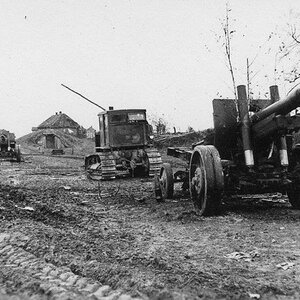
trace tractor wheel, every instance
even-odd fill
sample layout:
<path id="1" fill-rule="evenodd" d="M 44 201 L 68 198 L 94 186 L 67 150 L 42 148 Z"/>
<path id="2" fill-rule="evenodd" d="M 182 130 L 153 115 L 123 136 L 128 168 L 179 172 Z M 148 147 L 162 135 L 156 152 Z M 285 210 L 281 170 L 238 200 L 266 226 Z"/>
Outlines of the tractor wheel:
<path id="1" fill-rule="evenodd" d="M 85 169 L 88 170 L 91 165 L 98 163 L 100 163 L 100 160 L 99 155 L 90 155 L 86 157 L 85 158 Z"/>
<path id="2" fill-rule="evenodd" d="M 85 168 L 87 179 L 97 181 L 102 179 L 102 174 L 101 169 L 100 158 L 98 154 L 97 155 L 93 154 L 86 157 L 85 158 Z"/>
<path id="3" fill-rule="evenodd" d="M 291 186 L 288 190 L 287 192 L 289 200 L 291 204 L 294 209 L 300 209 L 300 164 L 297 164 L 292 173 L 292 179 L 293 182 Z"/>
<path id="4" fill-rule="evenodd" d="M 220 209 L 221 203 L 222 192 L 224 188 L 224 181 L 221 160 L 218 152 L 214 146 L 196 146 L 191 157 L 189 169 L 189 180 L 190 194 L 195 207 L 199 214 L 205 216 L 218 214 Z"/>
<path id="5" fill-rule="evenodd" d="M 174 185 L 174 181 L 172 168 L 170 164 L 168 163 L 164 163 L 161 168 L 160 173 L 159 180 L 162 196 L 163 199 L 172 199 L 173 197 Z"/>

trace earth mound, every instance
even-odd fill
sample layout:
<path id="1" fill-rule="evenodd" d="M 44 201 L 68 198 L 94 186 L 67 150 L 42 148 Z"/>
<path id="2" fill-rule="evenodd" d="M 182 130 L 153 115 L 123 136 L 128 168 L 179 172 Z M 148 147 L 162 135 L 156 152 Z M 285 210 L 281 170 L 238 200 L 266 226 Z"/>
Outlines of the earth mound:
<path id="1" fill-rule="evenodd" d="M 71 134 L 55 129 L 46 129 L 44 130 L 38 130 L 23 136 L 17 139 L 17 142 L 22 146 L 22 152 L 31 153 L 37 153 L 41 152 L 41 148 L 42 146 L 41 141 L 44 135 L 53 135 L 59 139 L 64 149 L 72 149 L 72 154 L 83 155 L 89 154 L 94 152 L 94 140 L 85 138 L 79 138 Z"/>
<path id="2" fill-rule="evenodd" d="M 176 147 L 190 147 L 194 144 L 199 142 L 203 140 L 209 144 L 213 144 L 214 136 L 214 130 L 210 128 L 202 131 L 195 131 L 186 133 L 168 134 L 156 136 L 154 139 L 155 146 L 159 148 Z"/>

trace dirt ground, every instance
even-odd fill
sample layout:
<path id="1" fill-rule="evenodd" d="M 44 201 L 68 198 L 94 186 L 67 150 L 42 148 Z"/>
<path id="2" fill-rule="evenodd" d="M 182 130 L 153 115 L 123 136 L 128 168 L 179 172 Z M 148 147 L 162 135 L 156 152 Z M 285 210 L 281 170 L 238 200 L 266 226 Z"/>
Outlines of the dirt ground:
<path id="1" fill-rule="evenodd" d="M 152 179 L 121 179 L 100 183 L 87 180 L 82 169 L 83 160 L 59 157 L 26 156 L 26 161 L 20 164 L 0 164 L 0 299 L 164 299 L 300 299 L 300 211 L 293 210 L 285 197 L 281 194 L 228 199 L 223 205 L 223 213 L 219 216 L 206 218 L 196 215 L 188 195 L 184 195 L 176 185 L 175 198 L 162 203 L 155 202 Z"/>

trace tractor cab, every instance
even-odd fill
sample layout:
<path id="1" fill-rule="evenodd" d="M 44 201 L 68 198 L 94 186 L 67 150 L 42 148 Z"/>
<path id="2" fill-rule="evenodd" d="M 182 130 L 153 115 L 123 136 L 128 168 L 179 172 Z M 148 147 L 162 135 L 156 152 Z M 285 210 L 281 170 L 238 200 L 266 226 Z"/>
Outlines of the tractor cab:
<path id="1" fill-rule="evenodd" d="M 146 119 L 146 110 L 142 109 L 113 110 L 110 106 L 110 110 L 102 112 L 98 114 L 99 120 L 99 132 L 96 133 L 95 144 L 96 142 L 96 152 L 100 152 L 103 150 L 108 148 L 113 149 L 124 149 L 141 148 L 150 144 L 151 142 L 150 138 L 151 128 Z"/>

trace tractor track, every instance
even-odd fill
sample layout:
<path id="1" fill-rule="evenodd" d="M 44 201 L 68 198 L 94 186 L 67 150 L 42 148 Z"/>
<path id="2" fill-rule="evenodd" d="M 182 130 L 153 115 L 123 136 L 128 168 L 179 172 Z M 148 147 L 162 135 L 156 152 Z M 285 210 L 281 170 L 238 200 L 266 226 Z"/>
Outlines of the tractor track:
<path id="1" fill-rule="evenodd" d="M 7 299 L 91 299 L 98 300 L 103 299 L 110 300 L 137 300 L 142 298 L 131 297 L 120 290 L 113 290 L 107 285 L 102 285 L 98 282 L 89 278 L 76 275 L 67 267 L 58 267 L 39 258 L 18 246 L 21 240 L 26 240 L 29 238 L 21 234 L 0 233 L 0 277 L 6 282 L 0 282 L 1 285 L 5 284 L 4 289 L 0 289 L 0 299 Z M 12 292 L 6 293 L 5 290 L 10 290 L 12 285 L 20 288 Z M 19 296 L 14 295 L 16 292 Z"/>

